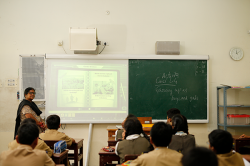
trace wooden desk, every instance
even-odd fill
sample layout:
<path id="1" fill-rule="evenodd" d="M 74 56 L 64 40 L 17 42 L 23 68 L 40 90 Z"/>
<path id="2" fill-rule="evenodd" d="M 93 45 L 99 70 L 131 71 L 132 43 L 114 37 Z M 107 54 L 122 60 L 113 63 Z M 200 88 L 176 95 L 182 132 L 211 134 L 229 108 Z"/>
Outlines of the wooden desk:
<path id="1" fill-rule="evenodd" d="M 245 146 L 249 146 L 250 144 L 250 138 L 240 138 L 239 139 L 240 135 L 233 135 L 233 137 L 235 149 L 236 152 L 239 152 L 239 148 Z"/>
<path id="2" fill-rule="evenodd" d="M 70 150 L 74 150 L 74 151 L 73 155 L 72 153 L 68 154 L 68 159 L 70 160 L 74 160 L 74 166 L 78 166 L 78 161 L 80 161 L 80 166 L 83 166 L 83 139 L 75 139 L 75 143 L 71 143 L 73 144 L 69 147 L 66 147 Z M 52 149 L 54 149 L 54 144 L 60 140 L 44 140 L 45 143 Z"/>
<path id="3" fill-rule="evenodd" d="M 116 143 L 119 142 L 115 140 L 115 137 L 109 137 L 108 140 L 108 146 L 116 146 Z"/>
<path id="4" fill-rule="evenodd" d="M 115 134 L 116 130 L 119 130 L 114 126 L 109 126 L 107 127 L 108 133 L 108 138 L 113 138 L 111 137 L 115 138 Z M 143 130 L 145 133 L 145 134 L 150 135 L 150 133 L 151 127 L 144 127 Z"/>
<path id="5" fill-rule="evenodd" d="M 73 144 L 69 147 L 68 148 L 68 149 L 73 150 L 74 150 L 74 153 L 72 154 L 70 153 L 68 157 L 70 161 L 71 160 L 74 160 L 74 166 L 78 166 L 78 161 L 80 162 L 80 166 L 83 166 L 83 140 L 85 139 L 75 139 L 75 143 L 71 143 Z"/>
<path id="6" fill-rule="evenodd" d="M 118 161 L 118 164 L 120 160 L 119 156 L 116 155 L 115 152 L 107 152 L 101 149 L 99 153 L 100 159 L 99 163 L 100 162 L 99 166 L 103 166 L 108 163 L 112 163 L 112 161 Z M 116 147 L 112 146 L 110 147 L 114 148 Z"/>
<path id="7" fill-rule="evenodd" d="M 56 153 L 52 155 L 52 158 L 56 165 L 57 164 L 61 164 L 68 165 L 68 150 L 65 150 L 65 151 L 59 154 L 56 154 Z"/>

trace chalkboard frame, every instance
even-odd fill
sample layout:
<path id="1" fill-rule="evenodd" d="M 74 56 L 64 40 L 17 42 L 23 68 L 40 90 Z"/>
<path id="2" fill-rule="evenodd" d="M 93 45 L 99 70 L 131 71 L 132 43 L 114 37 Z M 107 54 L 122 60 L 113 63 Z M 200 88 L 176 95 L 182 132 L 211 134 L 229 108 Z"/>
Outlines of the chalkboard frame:
<path id="1" fill-rule="evenodd" d="M 208 123 L 209 121 L 209 55 L 131 55 L 133 54 L 129 55 L 109 54 L 100 54 L 96 55 L 84 54 L 46 54 L 45 57 L 45 59 L 79 59 L 98 60 L 120 60 L 139 59 L 156 59 L 181 60 L 207 60 L 207 119 L 192 120 L 188 120 L 188 123 Z M 111 121 L 109 122 L 98 122 L 101 123 L 120 123 L 123 121 Z M 153 119 L 153 123 L 160 121 L 166 121 L 166 119 L 156 120 Z M 87 121 L 83 123 L 92 123 Z"/>

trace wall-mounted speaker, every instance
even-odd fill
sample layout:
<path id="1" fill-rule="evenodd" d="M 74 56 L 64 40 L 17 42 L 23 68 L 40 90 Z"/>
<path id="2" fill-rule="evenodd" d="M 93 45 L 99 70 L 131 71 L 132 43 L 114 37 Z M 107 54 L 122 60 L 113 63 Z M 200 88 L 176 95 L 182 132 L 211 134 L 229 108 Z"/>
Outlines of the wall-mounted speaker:
<path id="1" fill-rule="evenodd" d="M 158 55 L 180 55 L 180 41 L 157 41 L 155 45 L 155 53 Z"/>

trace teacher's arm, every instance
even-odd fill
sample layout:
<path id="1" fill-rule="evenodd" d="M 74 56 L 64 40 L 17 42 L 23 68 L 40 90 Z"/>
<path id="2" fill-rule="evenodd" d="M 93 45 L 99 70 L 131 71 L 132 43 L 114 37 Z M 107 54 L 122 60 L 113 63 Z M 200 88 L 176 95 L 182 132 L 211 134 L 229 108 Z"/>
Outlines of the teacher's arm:
<path id="1" fill-rule="evenodd" d="M 30 118 L 35 120 L 37 125 L 41 124 L 40 123 L 31 113 L 26 113 L 25 116 L 26 118 Z"/>

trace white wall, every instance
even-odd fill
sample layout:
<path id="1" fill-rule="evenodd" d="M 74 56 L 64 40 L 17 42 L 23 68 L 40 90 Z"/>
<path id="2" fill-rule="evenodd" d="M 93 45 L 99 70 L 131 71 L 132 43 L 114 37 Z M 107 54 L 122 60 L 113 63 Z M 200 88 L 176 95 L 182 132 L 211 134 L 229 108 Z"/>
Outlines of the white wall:
<path id="1" fill-rule="evenodd" d="M 250 85 L 250 35 L 247 33 L 250 28 L 250 0 L 180 0 L 176 1 L 170 0 L 157 0 L 153 1 L 145 0 L 128 0 L 124 1 L 118 0 L 45 0 L 41 1 L 35 0 L 24 0 L 20 1 L 14 0 L 0 0 L 0 79 L 2 82 L 9 78 L 18 78 L 19 54 L 38 54 L 51 53 L 60 54 L 64 53 L 62 47 L 57 46 L 57 40 L 63 40 L 65 49 L 68 54 L 74 54 L 69 49 L 69 36 L 68 31 L 69 27 L 96 27 L 98 31 L 98 36 L 100 40 L 109 42 L 109 46 L 104 49 L 103 53 L 114 54 L 154 54 L 155 44 L 156 41 L 181 41 L 181 54 L 198 55 L 210 55 L 210 61 L 209 90 L 210 122 L 207 124 L 189 124 L 190 133 L 195 134 L 198 145 L 202 145 L 206 146 L 207 136 L 210 131 L 216 128 L 216 104 L 217 100 L 216 93 L 216 86 L 221 84 L 238 85 Z M 3 87 L 0 91 L 0 152 L 7 149 L 7 143 L 12 140 L 16 113 L 18 102 L 16 99 L 16 93 L 17 89 L 11 89 Z M 107 131 L 106 129 L 109 124 L 97 124 L 93 126 L 93 131 L 89 166 L 97 166 L 99 163 L 98 152 L 103 146 L 107 145 Z M 78 138 L 84 138 L 84 153 L 86 154 L 87 143 L 88 139 L 88 125 L 84 124 L 77 125 L 67 125 L 64 132 L 73 137 Z M 233 61 L 229 56 L 229 50 L 235 46 L 240 47 L 244 50 L 244 58 L 240 61 Z M 244 92 L 244 95 L 236 95 L 236 99 L 229 98 L 233 105 L 237 102 L 244 102 L 246 105 L 250 95 Z M 250 134 L 249 128 L 239 129 L 230 127 L 229 131 L 233 134 L 239 134 L 243 133 Z M 239 109 L 231 109 L 230 112 L 240 112 Z M 110 15 L 106 15 L 106 10 L 110 11 Z M 250 109 L 241 109 L 246 113 Z"/>

